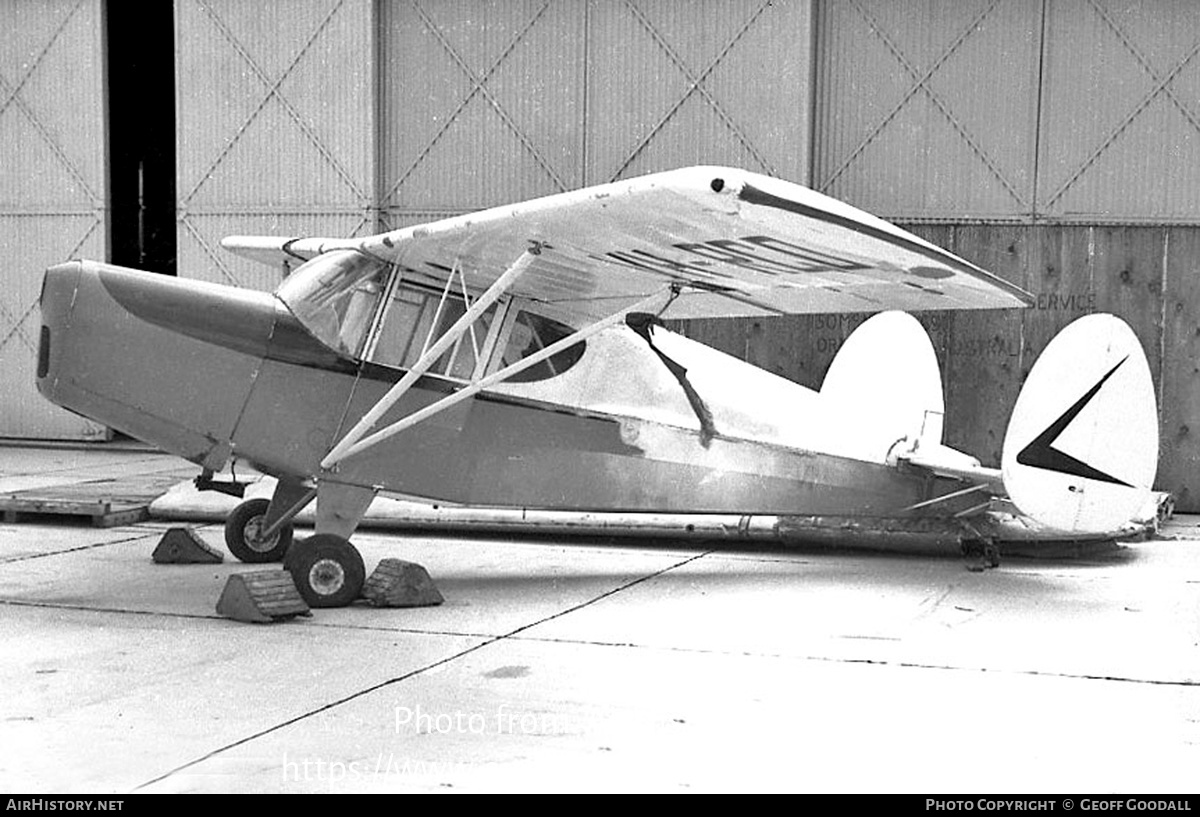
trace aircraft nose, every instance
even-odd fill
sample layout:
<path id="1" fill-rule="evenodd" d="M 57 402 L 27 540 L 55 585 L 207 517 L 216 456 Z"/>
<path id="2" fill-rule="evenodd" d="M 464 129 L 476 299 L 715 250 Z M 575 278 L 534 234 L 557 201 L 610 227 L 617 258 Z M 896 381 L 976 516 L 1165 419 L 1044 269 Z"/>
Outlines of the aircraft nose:
<path id="1" fill-rule="evenodd" d="M 57 360 L 55 342 L 56 336 L 60 339 L 70 321 L 70 313 L 73 306 L 81 272 L 81 264 L 76 261 L 59 264 L 48 268 L 44 274 L 41 292 L 39 300 L 42 316 L 37 365 L 37 381 L 39 390 L 44 394 L 52 387 Z"/>
<path id="2" fill-rule="evenodd" d="M 37 384 L 42 395 L 59 406 L 197 462 L 208 461 L 210 453 L 225 451 L 268 347 L 279 306 L 273 295 L 123 268 L 99 262 L 80 260 L 54 266 L 46 271 L 40 300 L 43 317 Z"/>

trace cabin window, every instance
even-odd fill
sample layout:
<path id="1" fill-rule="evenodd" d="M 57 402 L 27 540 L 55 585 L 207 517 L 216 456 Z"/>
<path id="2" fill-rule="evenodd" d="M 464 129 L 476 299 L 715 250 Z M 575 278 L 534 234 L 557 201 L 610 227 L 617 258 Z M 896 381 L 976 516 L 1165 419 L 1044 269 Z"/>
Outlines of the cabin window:
<path id="1" fill-rule="evenodd" d="M 357 357 L 361 354 L 377 306 L 386 285 L 391 266 L 387 262 L 355 251 L 347 250 L 323 254 L 303 264 L 279 287 L 278 295 L 293 313 L 310 332 L 325 344 L 344 354 Z"/>
<path id="2" fill-rule="evenodd" d="M 400 281 L 395 287 L 382 318 L 374 345 L 369 357 L 373 362 L 407 369 L 415 364 L 426 350 L 439 340 L 469 308 L 461 294 L 443 293 Z M 430 372 L 467 380 L 474 376 L 478 361 L 489 339 L 497 308 L 494 303 L 439 358 L 430 368 Z"/>
<path id="3" fill-rule="evenodd" d="M 511 322 L 498 363 L 493 365 L 494 370 L 502 369 L 536 353 L 548 346 L 573 334 L 576 330 L 569 326 L 533 312 L 520 310 Z M 529 382 L 547 379 L 563 373 L 582 358 L 587 342 L 581 341 L 508 378 L 512 382 Z"/>

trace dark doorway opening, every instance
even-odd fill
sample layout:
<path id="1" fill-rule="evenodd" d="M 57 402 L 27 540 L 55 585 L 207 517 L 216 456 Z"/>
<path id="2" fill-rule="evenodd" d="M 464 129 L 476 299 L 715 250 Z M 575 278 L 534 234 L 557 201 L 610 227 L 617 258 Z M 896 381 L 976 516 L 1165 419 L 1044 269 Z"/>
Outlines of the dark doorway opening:
<path id="1" fill-rule="evenodd" d="M 175 88 L 173 2 L 126 3 L 109 1 L 106 6 L 111 217 L 111 263 L 175 275 L 176 271 L 175 168 Z"/>

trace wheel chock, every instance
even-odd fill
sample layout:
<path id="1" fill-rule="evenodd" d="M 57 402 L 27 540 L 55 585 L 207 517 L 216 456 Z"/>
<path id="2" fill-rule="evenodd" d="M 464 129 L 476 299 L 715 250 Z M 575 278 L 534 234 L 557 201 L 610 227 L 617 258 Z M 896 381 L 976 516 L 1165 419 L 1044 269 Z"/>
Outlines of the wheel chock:
<path id="1" fill-rule="evenodd" d="M 165 532 L 152 554 L 153 562 L 161 564 L 213 564 L 223 562 L 223 553 L 204 542 L 192 529 L 184 527 L 172 527 Z"/>
<path id="2" fill-rule="evenodd" d="M 425 568 L 419 564 L 393 558 L 382 559 L 363 585 L 362 595 L 375 607 L 409 607 L 434 606 L 443 603 L 444 599 L 434 584 Z"/>
<path id="3" fill-rule="evenodd" d="M 277 569 L 252 572 L 237 573 L 230 576 L 216 605 L 217 614 L 236 620 L 254 623 L 267 623 L 300 615 L 311 616 L 310 610 L 296 588 L 290 573 L 284 570 Z"/>

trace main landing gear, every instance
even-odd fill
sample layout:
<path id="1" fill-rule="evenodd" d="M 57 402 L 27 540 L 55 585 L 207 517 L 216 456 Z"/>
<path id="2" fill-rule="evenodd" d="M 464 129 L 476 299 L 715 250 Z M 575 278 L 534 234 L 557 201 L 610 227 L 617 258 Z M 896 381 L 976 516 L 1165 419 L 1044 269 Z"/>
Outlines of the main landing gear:
<path id="1" fill-rule="evenodd" d="M 335 534 L 319 533 L 309 538 L 297 541 L 289 550 L 284 560 L 284 568 L 291 573 L 298 591 L 308 605 L 315 608 L 342 607 L 351 603 L 360 596 L 366 577 L 364 562 L 358 550 L 346 539 Z"/>
<path id="2" fill-rule="evenodd" d="M 292 542 L 293 534 L 290 524 L 282 526 L 271 535 L 265 537 L 261 534 L 266 527 L 265 519 L 270 502 L 265 499 L 252 499 L 238 505 L 227 519 L 225 527 L 225 541 L 230 552 L 241 561 L 247 563 L 265 563 L 282 561 Z"/>
<path id="3" fill-rule="evenodd" d="M 225 537 L 229 551 L 243 563 L 283 562 L 284 569 L 290 572 L 298 591 L 310 607 L 338 607 L 348 605 L 360 596 L 365 582 L 365 567 L 361 555 L 347 538 L 352 534 L 374 496 L 374 491 L 354 486 L 324 483 L 318 490 L 300 480 L 281 478 L 271 500 L 251 499 L 237 506 L 226 520 Z M 317 503 L 316 535 L 293 541 L 291 520 L 315 498 Z"/>

